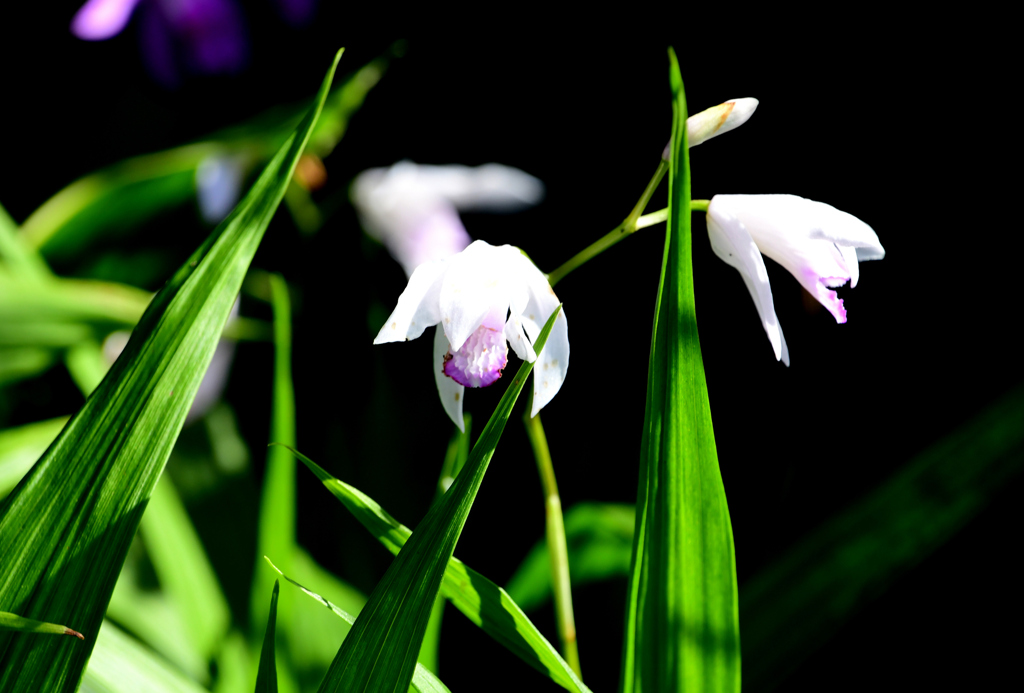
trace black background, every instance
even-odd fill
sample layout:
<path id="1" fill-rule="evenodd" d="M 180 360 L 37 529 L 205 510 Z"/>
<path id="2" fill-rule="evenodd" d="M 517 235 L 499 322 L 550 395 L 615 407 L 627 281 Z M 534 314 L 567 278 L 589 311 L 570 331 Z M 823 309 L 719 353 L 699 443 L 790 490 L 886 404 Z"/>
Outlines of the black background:
<path id="1" fill-rule="evenodd" d="M 548 197 L 536 208 L 513 216 L 463 215 L 472 237 L 520 246 L 547 271 L 616 225 L 629 211 L 658 163 L 671 121 L 665 48 L 677 49 L 691 113 L 734 97 L 755 96 L 761 105 L 747 125 L 691 151 L 694 199 L 721 193 L 792 193 L 829 203 L 870 223 L 888 252 L 884 261 L 864 264 L 858 288 L 840 290 L 850 317 L 845 326 L 805 300 L 795 279 L 768 262 L 777 311 L 793 357 L 788 369 L 775 361 L 749 296 L 735 272 L 712 256 L 700 214 L 694 220 L 694 269 L 700 331 L 721 468 L 733 518 L 740 583 L 828 517 L 873 488 L 912 457 L 1021 381 L 1014 239 L 1020 234 L 1007 65 L 999 40 L 971 27 L 783 15 L 739 18 L 751 31 L 681 12 L 677 18 L 652 18 L 646 32 L 624 26 L 598 40 L 572 25 L 543 37 L 496 38 L 489 28 L 411 38 L 326 163 L 330 181 L 318 200 L 340 195 L 357 172 L 406 158 L 422 163 L 508 163 L 543 179 Z M 392 38 L 368 37 L 367 25 L 382 33 L 391 18 L 325 2 L 313 26 L 299 31 L 282 25 L 267 2 L 247 5 L 252 61 L 238 78 L 192 78 L 172 92 L 152 82 L 139 61 L 134 27 L 104 44 L 76 41 L 66 29 L 77 2 L 27 4 L 2 20 L 0 200 L 18 221 L 70 180 L 124 157 L 179 144 L 275 105 L 310 97 L 338 46 L 346 46 L 342 74 L 390 50 Z M 295 289 L 294 360 L 300 448 L 337 476 L 362 489 L 409 526 L 426 512 L 451 426 L 439 405 L 429 369 L 430 340 L 372 348 L 372 309 L 389 311 L 406 281 L 396 262 L 363 238 L 351 208 L 343 207 L 314 238 L 303 238 L 283 212 L 271 226 L 253 266 L 283 273 Z M 1011 669 L 1020 626 L 1019 571 L 1010 558 L 1019 551 L 1019 479 L 948 545 L 913 569 L 814 655 L 780 688 L 794 691 L 968 685 L 993 688 Z M 565 386 L 543 413 L 565 507 L 581 500 L 634 501 L 650 332 L 663 238 L 662 226 L 644 230 L 573 274 L 557 287 L 571 325 L 572 364 Z M 542 497 L 524 434 L 514 417 L 497 451 L 456 554 L 501 584 L 544 531 Z M 300 469 L 299 540 L 325 565 L 369 593 L 391 558 Z M 254 547 L 255 481 L 247 480 L 190 506 L 237 614 L 244 614 Z M 584 677 L 595 690 L 610 690 L 617 680 L 624 582 L 580 589 L 576 609 Z M 450 610 L 442 642 L 441 677 L 453 690 L 473 690 L 476 665 L 510 683 L 555 689 Z M 272 348 L 264 344 L 243 344 L 227 391 L 261 478 L 270 399 Z M 207 234 L 190 209 L 152 224 L 140 234 L 180 262 Z M 49 375 L 32 417 L 65 413 L 76 406 L 74 389 Z M 478 432 L 503 391 L 497 386 L 466 398 Z M 531 616 L 555 640 L 551 608 Z M 664 205 L 664 183 L 650 209 Z M 242 310 L 268 317 L 256 302 Z"/>

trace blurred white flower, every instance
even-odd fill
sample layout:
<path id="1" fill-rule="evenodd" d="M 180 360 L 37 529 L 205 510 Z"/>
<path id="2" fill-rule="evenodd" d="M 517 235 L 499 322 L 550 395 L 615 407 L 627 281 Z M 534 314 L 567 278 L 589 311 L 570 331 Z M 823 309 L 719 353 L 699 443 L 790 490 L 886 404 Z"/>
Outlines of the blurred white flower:
<path id="1" fill-rule="evenodd" d="M 415 269 L 393 312 L 375 339 L 374 345 L 418 338 L 426 328 L 436 324 L 433 366 L 436 384 L 445 410 L 456 425 L 463 430 L 463 399 L 465 387 L 484 387 L 494 383 L 507 363 L 508 343 L 522 360 L 534 362 L 537 358 L 533 345 L 545 323 L 559 303 L 545 276 L 517 249 L 508 245 L 497 247 L 477 240 L 453 257 L 425 262 Z M 558 392 L 566 375 L 569 356 L 567 324 L 564 310 L 559 313 L 534 371 L 534 398 L 531 416 L 535 416 Z"/>
<path id="2" fill-rule="evenodd" d="M 517 169 L 497 164 L 488 164 L 476 167 L 418 165 L 407 160 L 389 167 L 369 169 L 359 174 L 353 182 L 350 195 L 366 231 L 384 244 L 409 275 L 422 263 L 452 256 L 466 248 L 472 242 L 458 215 L 458 210 L 508 212 L 534 205 L 544 197 L 544 187 L 540 180 Z"/>
<path id="3" fill-rule="evenodd" d="M 738 127 L 747 121 L 758 106 L 758 100 L 753 98 L 741 98 L 728 101 L 693 115 L 687 119 L 687 141 L 690 148 L 698 145 L 709 139 Z M 671 140 L 664 149 L 662 158 L 666 161 L 670 159 Z"/>
<path id="4" fill-rule="evenodd" d="M 707 215 L 708 232 L 712 247 L 717 256 L 739 271 L 751 295 L 777 358 L 789 365 L 788 349 L 775 313 L 770 285 L 762 254 L 772 258 L 792 274 L 808 292 L 832 313 L 838 323 L 846 323 L 846 309 L 834 290 L 849 281 L 852 288 L 856 286 L 859 276 L 858 262 L 883 258 L 885 252 L 872 228 L 858 219 L 827 204 L 791 195 L 717 195 L 711 199 Z"/>
<path id="5" fill-rule="evenodd" d="M 214 154 L 203 159 L 196 169 L 195 180 L 197 199 L 200 213 L 204 221 L 210 224 L 217 224 L 231 212 L 239 198 L 244 175 L 243 157 L 221 154 Z"/>

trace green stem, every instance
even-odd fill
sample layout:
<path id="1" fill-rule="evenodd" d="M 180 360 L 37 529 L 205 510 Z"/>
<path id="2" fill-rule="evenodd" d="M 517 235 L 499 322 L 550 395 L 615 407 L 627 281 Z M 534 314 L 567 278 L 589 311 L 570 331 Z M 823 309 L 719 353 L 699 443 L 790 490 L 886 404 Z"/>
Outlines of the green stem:
<path id="1" fill-rule="evenodd" d="M 536 460 L 545 498 L 546 526 L 546 537 L 552 573 L 552 581 L 557 623 L 564 658 L 576 674 L 582 678 L 573 612 L 567 545 L 561 503 L 549 449 L 539 415 L 531 418 L 532 392 L 523 419 Z"/>
<path id="2" fill-rule="evenodd" d="M 548 274 L 548 281 L 552 287 L 572 271 L 592 259 L 637 230 L 662 222 L 667 219 L 668 210 L 665 209 L 641 216 L 656 188 L 668 170 L 668 164 L 662 160 L 637 203 L 624 221 L 615 228 Z M 707 212 L 709 200 L 691 200 L 691 210 Z"/>

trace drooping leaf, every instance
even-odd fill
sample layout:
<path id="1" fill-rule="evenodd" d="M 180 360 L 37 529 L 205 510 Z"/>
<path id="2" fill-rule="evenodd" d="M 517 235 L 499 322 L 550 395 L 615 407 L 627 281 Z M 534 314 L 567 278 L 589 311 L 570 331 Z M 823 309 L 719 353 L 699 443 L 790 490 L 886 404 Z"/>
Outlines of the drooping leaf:
<path id="1" fill-rule="evenodd" d="M 630 505 L 587 503 L 577 503 L 565 513 L 565 528 L 572 586 L 576 587 L 597 581 L 628 576 L 633 537 L 635 509 Z M 546 603 L 552 597 L 551 568 L 545 539 L 541 539 L 530 551 L 506 585 L 506 591 L 521 608 L 528 611 Z"/>
<path id="2" fill-rule="evenodd" d="M 42 622 L 24 618 L 16 614 L 5 612 L 0 612 L 0 631 L 16 631 L 24 633 L 72 635 L 84 641 L 84 635 L 62 625 Z"/>
<path id="3" fill-rule="evenodd" d="M 264 636 L 255 688 L 255 693 L 277 693 L 278 688 L 277 683 L 276 657 L 275 652 L 277 606 L 279 593 L 279 583 L 275 579 L 269 609 L 267 626 Z"/>
<path id="4" fill-rule="evenodd" d="M 350 626 L 355 623 L 355 616 L 302 585 L 285 574 L 265 556 L 266 561 L 279 575 L 313 599 Z M 434 675 L 421 664 L 417 664 L 411 683 L 411 689 L 421 693 L 450 693 L 448 688 Z"/>
<path id="5" fill-rule="evenodd" d="M 205 689 L 181 674 L 159 657 L 108 621 L 104 620 L 83 678 L 80 693 L 199 693 L 208 693 Z"/>
<path id="6" fill-rule="evenodd" d="M 485 473 L 516 399 L 533 367 L 532 363 L 524 362 L 506 391 L 473 449 L 466 465 L 442 499 L 433 505 L 377 585 L 344 642 L 321 686 L 320 691 L 365 690 L 404 691 L 411 682 L 424 632 L 434 603 L 456 544 Z M 561 314 L 560 306 L 550 316 L 535 343 L 536 352 L 541 351 L 552 326 Z"/>
<path id="7" fill-rule="evenodd" d="M 44 621 L 57 614 L 78 631 L 97 632 L 131 540 L 218 341 L 247 268 L 278 205 L 315 122 L 334 73 L 336 58 L 308 115 L 267 166 L 246 197 L 157 294 L 136 327 L 131 340 L 101 384 L 52 445 L 0 507 L 0 609 Z M 0 691 L 26 690 L 73 691 L 79 683 L 94 640 L 76 649 L 60 643 L 37 642 L 0 632 Z"/>
<path id="8" fill-rule="evenodd" d="M 476 625 L 521 659 L 567 690 L 577 692 L 589 691 L 556 650 L 505 591 L 488 579 L 453 557 L 449 562 L 442 581 L 440 593 Z M 392 553 L 398 554 L 413 532 L 393 518 L 372 499 L 353 487 L 333 477 L 306 456 L 296 451 L 296 455 L 317 476 L 328 490 Z"/>
<path id="9" fill-rule="evenodd" d="M 309 107 L 307 103 L 275 109 L 245 122 L 212 134 L 198 142 L 125 160 L 76 180 L 47 200 L 23 222 L 20 235 L 28 247 L 41 250 L 48 258 L 67 259 L 100 236 L 123 232 L 138 227 L 166 210 L 178 207 L 195 197 L 197 172 L 205 161 L 217 159 L 238 167 L 244 172 L 271 157 L 291 134 Z M 323 102 L 321 114 L 308 140 L 310 150 L 321 157 L 329 154 L 345 132 L 349 120 L 361 106 L 368 92 L 379 82 L 390 59 L 384 55 L 350 75 Z"/>
<path id="10" fill-rule="evenodd" d="M 673 98 L 673 124 L 669 173 L 669 214 L 649 365 L 647 399 L 642 440 L 636 526 L 624 642 L 622 690 L 631 692 L 688 691 L 738 691 L 740 687 L 739 630 L 735 560 L 731 525 L 718 462 L 696 322 L 691 255 L 690 190 L 686 121 L 687 115 L 681 75 L 674 52 L 670 50 L 670 81 Z"/>

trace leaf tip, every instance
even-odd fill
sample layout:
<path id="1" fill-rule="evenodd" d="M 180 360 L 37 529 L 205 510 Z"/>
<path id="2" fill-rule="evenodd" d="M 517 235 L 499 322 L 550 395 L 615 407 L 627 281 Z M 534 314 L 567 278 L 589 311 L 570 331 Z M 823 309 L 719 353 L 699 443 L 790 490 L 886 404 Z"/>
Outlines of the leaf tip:
<path id="1" fill-rule="evenodd" d="M 83 641 L 85 640 L 84 635 L 74 630 L 64 626 L 64 635 L 72 635 Z"/>

